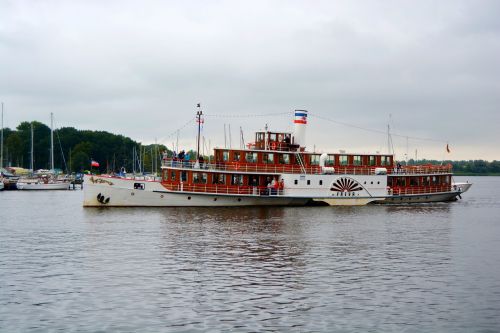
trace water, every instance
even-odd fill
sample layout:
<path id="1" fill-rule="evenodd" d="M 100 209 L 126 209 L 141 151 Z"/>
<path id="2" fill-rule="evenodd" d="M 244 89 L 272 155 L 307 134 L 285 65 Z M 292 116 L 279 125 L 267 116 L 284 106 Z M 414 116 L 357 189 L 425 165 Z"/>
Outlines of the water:
<path id="1" fill-rule="evenodd" d="M 82 192 L 0 192 L 0 332 L 6 332 L 187 332 L 254 331 L 313 332 L 499 332 L 500 326 L 500 177 L 469 177 L 475 184 L 460 202 L 407 206 L 277 208 L 115 209 L 81 208 Z"/>

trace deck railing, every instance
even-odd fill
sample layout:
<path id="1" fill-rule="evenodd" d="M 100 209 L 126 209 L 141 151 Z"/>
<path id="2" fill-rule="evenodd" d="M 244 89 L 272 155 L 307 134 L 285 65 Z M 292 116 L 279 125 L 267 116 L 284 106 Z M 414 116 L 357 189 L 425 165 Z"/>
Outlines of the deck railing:
<path id="1" fill-rule="evenodd" d="M 162 166 L 189 169 L 194 169 L 216 171 L 227 171 L 236 172 L 272 174 L 323 174 L 331 172 L 331 166 L 324 169 L 318 165 L 310 166 L 305 166 L 303 170 L 300 165 L 292 164 L 258 164 L 242 162 L 208 163 L 198 163 L 190 161 L 180 161 L 169 158 L 162 161 Z M 388 174 L 408 175 L 417 174 L 438 174 L 451 173 L 451 166 L 437 166 L 425 165 L 423 166 L 408 166 L 392 169 L 386 166 Z M 371 175 L 375 174 L 376 166 L 335 166 L 333 173 L 336 174 L 365 175 Z"/>
<path id="2" fill-rule="evenodd" d="M 444 174 L 452 172 L 452 166 L 450 165 L 440 166 L 442 165 L 419 165 L 415 166 L 403 166 L 399 168 L 393 168 L 392 170 L 388 170 L 388 173 L 395 175 L 399 175 L 399 174 L 403 175 L 424 174 Z"/>
<path id="3" fill-rule="evenodd" d="M 265 196 L 281 196 L 284 194 L 284 190 L 259 186 L 232 186 L 220 185 L 198 184 L 182 184 L 163 184 L 168 190 L 182 192 L 193 192 L 202 193 L 221 194 L 242 195 Z"/>
<path id="4" fill-rule="evenodd" d="M 397 187 L 389 189 L 388 192 L 389 195 L 402 195 L 423 194 L 427 194 L 443 192 L 448 192 L 452 191 L 452 189 L 451 185 L 439 185 L 435 186 L 413 187 Z"/>

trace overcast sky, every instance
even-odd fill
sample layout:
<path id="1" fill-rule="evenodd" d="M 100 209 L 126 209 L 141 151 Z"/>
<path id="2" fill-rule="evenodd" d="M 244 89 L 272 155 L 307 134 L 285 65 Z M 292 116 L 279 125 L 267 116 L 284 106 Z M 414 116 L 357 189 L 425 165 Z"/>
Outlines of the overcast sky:
<path id="1" fill-rule="evenodd" d="M 246 141 L 250 141 L 254 131 L 263 128 L 266 123 L 274 130 L 291 130 L 293 109 L 310 110 L 307 138 L 309 148 L 318 150 L 371 152 L 387 150 L 387 135 L 333 123 L 324 118 L 384 132 L 389 121 L 394 133 L 410 137 L 429 138 L 433 141 L 393 137 L 397 157 L 403 158 L 407 150 L 410 156 L 443 159 L 500 159 L 500 1 L 461 0 L 369 1 L 125 1 L 84 0 L 80 1 L 0 0 L 0 100 L 5 103 L 5 125 L 12 128 L 22 121 L 35 119 L 49 124 L 50 112 L 54 112 L 57 126 L 71 126 L 81 129 L 103 130 L 126 135 L 145 143 L 159 141 L 170 146 L 176 137 L 170 135 L 195 116 L 196 103 L 201 103 L 204 112 L 213 115 L 241 115 L 241 118 L 206 117 L 203 133 L 213 146 L 224 144 L 224 124 L 231 124 L 233 147 L 239 145 L 239 126 L 243 128 Z M 194 149 L 196 123 L 192 122 L 180 132 L 180 143 Z M 259 117 L 249 115 L 283 113 L 291 115 Z M 452 149 L 452 154 L 444 154 L 447 141 Z"/>

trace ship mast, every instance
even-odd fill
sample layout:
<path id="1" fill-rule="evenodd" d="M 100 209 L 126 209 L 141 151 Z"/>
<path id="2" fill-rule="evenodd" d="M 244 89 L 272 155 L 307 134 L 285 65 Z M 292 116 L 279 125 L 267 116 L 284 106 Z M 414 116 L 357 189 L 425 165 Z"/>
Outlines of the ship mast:
<path id="1" fill-rule="evenodd" d="M 200 142 L 201 128 L 202 118 L 201 120 L 202 114 L 202 112 L 200 103 L 198 103 L 197 106 L 199 110 L 198 110 L 196 115 L 197 117 L 198 128 L 197 145 L 197 155 L 196 162 L 200 161 L 199 160 L 200 154 Z"/>
<path id="2" fill-rule="evenodd" d="M 51 148 L 50 153 L 51 167 L 51 171 L 54 171 L 54 160 L 53 137 L 53 113 L 51 113 Z"/>

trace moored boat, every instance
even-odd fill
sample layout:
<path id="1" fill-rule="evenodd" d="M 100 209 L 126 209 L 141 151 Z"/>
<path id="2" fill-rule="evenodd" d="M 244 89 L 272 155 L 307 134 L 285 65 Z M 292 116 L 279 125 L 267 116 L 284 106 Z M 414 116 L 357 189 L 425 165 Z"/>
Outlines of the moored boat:
<path id="1" fill-rule="evenodd" d="M 20 177 L 15 175 L 11 172 L 8 170 L 4 168 L 5 169 L 0 169 L 0 179 L 2 179 L 2 182 L 4 186 L 4 190 L 16 190 L 17 188 L 17 183 Z"/>
<path id="2" fill-rule="evenodd" d="M 64 180 L 59 180 L 56 178 L 45 176 L 45 177 L 26 179 L 22 179 L 18 181 L 17 185 L 17 189 L 22 190 L 68 190 L 71 182 Z"/>
<path id="3" fill-rule="evenodd" d="M 172 156 L 164 154 L 161 180 L 151 181 L 133 177 L 116 177 L 105 175 L 85 175 L 84 206 L 239 206 L 268 205 L 301 205 L 314 204 L 337 205 L 395 204 L 452 201 L 468 190 L 471 184 L 453 184 L 451 165 L 439 166 L 431 165 L 409 166 L 396 165 L 393 154 L 369 154 L 319 153 L 307 151 L 305 145 L 305 134 L 308 112 L 304 110 L 295 110 L 294 133 L 265 131 L 256 133 L 254 142 L 243 149 L 214 148 L 213 161 L 198 155 L 195 161 L 186 161 L 182 155 Z M 202 112 L 198 112 L 198 124 L 201 123 Z"/>
<path id="4" fill-rule="evenodd" d="M 51 132 L 50 143 L 51 141 L 50 154 L 51 170 L 41 170 L 37 171 L 36 176 L 33 173 L 34 166 L 33 161 L 33 127 L 31 127 L 31 160 L 30 162 L 32 175 L 29 177 L 21 178 L 17 183 L 17 189 L 22 190 L 68 190 L 70 187 L 70 180 L 66 178 L 64 179 L 59 179 L 56 174 L 54 166 L 54 154 L 53 131 L 53 115 L 51 112 Z"/>

